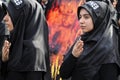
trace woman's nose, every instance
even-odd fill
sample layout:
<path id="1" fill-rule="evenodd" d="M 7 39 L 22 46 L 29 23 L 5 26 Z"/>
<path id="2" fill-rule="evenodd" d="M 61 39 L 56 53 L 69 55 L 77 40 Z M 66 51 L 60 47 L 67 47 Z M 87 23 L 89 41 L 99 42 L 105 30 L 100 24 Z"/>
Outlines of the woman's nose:
<path id="1" fill-rule="evenodd" d="M 4 22 L 8 22 L 9 19 L 7 18 L 7 14 L 3 19 Z"/>
<path id="2" fill-rule="evenodd" d="M 83 17 L 82 17 L 79 19 L 79 23 L 82 24 L 85 22 Z"/>

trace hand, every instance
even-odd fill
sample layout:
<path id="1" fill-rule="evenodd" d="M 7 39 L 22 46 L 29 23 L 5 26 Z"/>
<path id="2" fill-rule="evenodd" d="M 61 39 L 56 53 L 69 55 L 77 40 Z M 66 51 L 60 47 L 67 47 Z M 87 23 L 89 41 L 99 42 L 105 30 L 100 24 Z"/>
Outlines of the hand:
<path id="1" fill-rule="evenodd" d="M 79 40 L 75 43 L 75 44 L 72 51 L 73 56 L 78 57 L 80 56 L 83 50 L 83 43 L 84 45 L 83 41 Z"/>
<path id="2" fill-rule="evenodd" d="M 11 45 L 11 43 L 6 40 L 5 40 L 4 44 L 2 48 L 2 61 L 4 62 L 8 61 L 9 57 L 9 49 Z"/>

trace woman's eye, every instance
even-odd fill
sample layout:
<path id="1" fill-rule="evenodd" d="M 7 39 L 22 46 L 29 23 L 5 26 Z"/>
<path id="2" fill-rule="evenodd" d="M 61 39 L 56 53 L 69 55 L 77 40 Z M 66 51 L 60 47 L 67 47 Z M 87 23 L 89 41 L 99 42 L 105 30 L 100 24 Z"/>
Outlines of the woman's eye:
<path id="1" fill-rule="evenodd" d="M 89 19 L 90 17 L 90 15 L 84 15 L 85 20 L 86 19 Z"/>
<path id="2" fill-rule="evenodd" d="M 88 16 L 84 16 L 85 19 L 88 19 L 90 17 Z"/>

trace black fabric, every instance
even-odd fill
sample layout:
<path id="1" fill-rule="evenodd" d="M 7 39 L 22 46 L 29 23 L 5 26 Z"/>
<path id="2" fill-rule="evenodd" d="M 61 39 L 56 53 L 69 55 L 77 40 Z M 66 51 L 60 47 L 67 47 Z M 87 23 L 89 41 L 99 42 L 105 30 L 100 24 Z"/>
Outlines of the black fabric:
<path id="1" fill-rule="evenodd" d="M 117 7 L 117 9 L 120 13 L 120 0 L 118 0 Z"/>
<path id="2" fill-rule="evenodd" d="M 115 45 L 118 45 L 118 36 L 116 32 L 116 30 L 112 23 L 112 18 L 113 16 L 111 15 L 109 7 L 104 2 L 100 2 L 98 3 L 96 0 L 95 4 L 96 2 L 102 9 L 103 10 L 99 13 L 95 13 L 100 15 L 97 16 L 97 18 L 98 20 L 100 16 L 101 17 L 100 13 L 101 14 L 103 15 L 103 19 L 101 18 L 99 19 L 102 19 L 100 23 L 102 24 L 98 25 L 95 29 L 94 27 L 94 30 L 88 33 L 84 33 L 86 34 L 82 35 L 82 39 L 84 42 L 86 47 L 84 48 L 88 47 L 86 48 L 90 50 L 83 51 L 83 55 L 84 53 L 88 53 L 86 55 L 90 53 L 92 54 L 90 55 L 94 54 L 94 57 L 96 53 L 96 56 L 99 56 L 96 58 L 99 59 L 101 59 L 100 63 L 98 62 L 99 60 L 98 61 L 94 60 L 91 61 L 96 61 L 95 64 L 96 64 L 96 62 L 99 64 L 108 62 L 112 62 L 116 61 L 116 59 L 118 52 L 118 46 Z M 83 7 L 86 9 L 87 6 L 88 9 L 88 7 L 91 8 L 87 5 L 85 5 L 86 7 L 82 6 Z M 92 15 L 90 12 L 91 11 L 87 9 L 88 12 Z M 109 58 L 111 57 L 113 58 L 113 61 L 112 60 L 112 59 Z M 97 21 L 93 24 L 97 23 L 96 24 L 98 23 Z M 94 22 L 94 18 L 93 16 L 93 20 Z M 90 63 L 90 64 L 94 64 L 94 63 Z M 108 58 L 105 57 L 109 56 L 108 57 Z M 98 58 L 98 57 L 100 57 L 102 58 Z M 104 49 L 103 51 L 101 50 Z M 101 3 L 100 5 L 99 3 Z M 95 58 L 93 58 L 95 59 L 97 59 Z M 88 3 L 89 5 L 89 2 Z M 91 5 L 91 2 L 90 3 Z M 90 47 L 92 48 L 89 48 Z M 108 53 L 110 54 L 107 54 Z"/>
<path id="3" fill-rule="evenodd" d="M 1 60 L 2 51 L 2 47 L 5 40 L 5 38 L 8 34 L 9 36 L 9 34 L 6 27 L 4 23 L 0 22 L 0 58 Z"/>
<path id="4" fill-rule="evenodd" d="M 6 14 L 6 12 L 3 8 L 2 5 L 2 1 L 0 1 L 0 22 L 1 22 L 3 18 Z"/>
<path id="5" fill-rule="evenodd" d="M 112 18 L 112 21 L 114 25 L 117 25 L 116 27 L 118 27 L 118 17 L 118 13 L 116 9 L 111 2 L 111 0 L 106 0 L 106 1 L 109 6 Z"/>
<path id="6" fill-rule="evenodd" d="M 106 11 L 102 11 L 103 7 L 107 10 L 106 7 L 102 6 L 102 4 L 99 5 L 102 7 L 95 6 L 99 8 L 97 9 L 93 9 L 91 5 L 93 5 L 93 7 L 94 7 L 93 3 L 89 4 L 90 3 L 86 4 L 88 6 L 83 5 L 83 6 L 78 8 L 78 10 L 77 15 L 79 20 L 79 12 L 81 8 L 84 8 L 89 12 L 93 19 L 94 25 L 96 27 L 101 24 L 102 20 L 104 19 L 105 15 L 101 15 L 101 14 L 105 14 Z M 99 19 L 98 20 L 98 18 L 99 18 Z"/>
<path id="7" fill-rule="evenodd" d="M 8 39 L 9 40 L 10 33 L 9 32 L 5 24 L 3 23 L 5 22 L 0 22 L 0 80 L 4 80 L 5 76 L 6 78 L 7 68 L 7 62 L 3 62 L 2 59 L 2 49 L 4 42 L 4 41 Z"/>
<path id="8" fill-rule="evenodd" d="M 112 16 L 110 8 L 105 2 L 97 1 L 90 1 L 88 2 L 87 2 L 83 5 L 79 7 L 78 8 L 78 13 L 77 11 L 78 18 L 79 20 L 79 15 L 80 11 L 82 8 L 86 9 L 91 16 L 93 20 L 94 24 L 94 29 L 90 32 L 86 33 L 81 36 L 82 41 L 83 39 L 84 45 L 84 49 L 82 53 L 76 62 L 76 63 L 74 66 L 74 68 L 69 65 L 71 65 L 75 63 L 75 62 L 70 64 L 67 64 L 67 62 L 65 62 L 70 60 L 70 57 L 69 57 L 63 62 L 62 67 L 60 70 L 61 71 L 61 75 L 64 75 L 67 74 L 66 76 L 67 78 L 71 76 L 73 78 L 70 80 L 93 80 L 93 78 L 95 75 L 99 70 L 102 64 L 115 63 L 120 66 L 120 59 L 118 51 L 118 35 L 116 31 L 116 27 L 114 25 L 112 21 L 113 21 L 113 14 Z M 63 73 L 64 72 L 66 67 L 69 68 L 70 71 L 72 71 L 72 73 L 69 74 L 69 72 Z M 69 54 L 70 52 L 66 53 Z M 68 76 L 67 76 L 68 74 L 70 75 Z"/>
<path id="9" fill-rule="evenodd" d="M 109 63 L 111 64 L 103 64 L 97 74 L 95 75 L 93 80 L 118 80 L 118 66 L 115 64 Z"/>
<path id="10" fill-rule="evenodd" d="M 2 6 L 3 6 L 4 9 L 7 9 L 7 10 L 10 14 L 9 14 L 11 17 L 12 18 L 12 21 L 15 26 L 17 22 L 16 22 L 20 15 L 21 16 L 22 10 L 23 7 L 25 6 L 24 1 L 22 1 L 22 3 L 19 3 L 19 5 L 18 4 L 14 2 L 14 0 L 10 1 L 10 3 L 8 5 L 7 2 L 9 2 L 9 0 L 5 0 L 6 3 L 3 4 Z M 16 13 L 15 15 L 14 13 Z M 15 1 L 17 2 L 16 0 Z M 5 5 L 7 5 L 5 6 Z M 13 5 L 11 6 L 11 5 Z M 7 7 L 6 7 L 7 6 Z"/>
<path id="11" fill-rule="evenodd" d="M 61 66 L 60 71 L 60 76 L 64 79 L 65 77 L 65 79 L 69 78 L 72 74 L 74 68 L 75 68 L 77 60 L 77 58 L 76 58 L 71 54 L 69 54 L 68 59 L 64 60 L 64 62 Z M 69 66 L 63 66 L 65 65 L 69 65 L 70 68 L 67 67 Z M 71 70 L 71 68 L 72 68 L 72 69 Z"/>
<path id="12" fill-rule="evenodd" d="M 6 37 L 10 36 L 10 32 L 8 31 L 7 27 L 4 22 L 0 22 L 0 36 L 6 36 Z"/>
<path id="13" fill-rule="evenodd" d="M 31 72 L 33 71 L 29 72 L 30 71 L 23 72 L 19 72 L 11 71 L 13 72 L 8 72 L 8 75 L 6 79 L 4 80 L 43 80 L 42 77 L 42 72 L 36 71 L 38 72 Z"/>
<path id="14" fill-rule="evenodd" d="M 5 40 L 9 40 L 10 36 L 10 34 L 4 22 L 0 22 L 0 75 L 3 79 L 5 77 L 7 70 L 7 62 L 3 62 L 2 59 L 2 48 Z"/>
<path id="15" fill-rule="evenodd" d="M 48 40 L 49 42 L 48 35 L 48 26 L 46 22 L 45 16 L 44 15 L 43 10 L 40 4 L 35 0 L 9 0 L 8 2 L 4 3 L 3 4 L 5 9 L 9 11 L 8 12 L 13 22 L 14 29 L 11 33 L 10 40 L 11 44 L 10 53 L 10 58 L 8 62 L 8 70 L 11 71 L 41 71 L 50 73 L 50 64 L 49 55 L 49 51 Z M 46 79 L 50 79 L 50 74 L 48 74 Z"/>

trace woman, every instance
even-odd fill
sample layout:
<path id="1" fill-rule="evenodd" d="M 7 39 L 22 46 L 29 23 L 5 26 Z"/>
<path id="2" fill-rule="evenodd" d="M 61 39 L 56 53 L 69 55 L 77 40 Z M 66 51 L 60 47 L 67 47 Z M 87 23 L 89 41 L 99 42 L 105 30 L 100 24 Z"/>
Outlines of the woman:
<path id="1" fill-rule="evenodd" d="M 63 79 L 71 77 L 71 80 L 117 80 L 118 74 L 118 69 L 120 66 L 120 59 L 118 51 L 118 36 L 116 30 L 118 29 L 112 23 L 113 17 L 111 13 L 110 14 L 110 9 L 106 3 L 105 2 L 97 1 L 88 1 L 83 5 L 79 7 L 78 8 L 78 13 L 77 13 L 81 29 L 82 29 L 83 33 L 81 36 L 81 41 L 77 41 L 68 52 L 66 57 L 61 66 L 60 71 L 60 75 Z"/>
<path id="2" fill-rule="evenodd" d="M 6 40 L 9 40 L 9 32 L 6 26 L 3 22 L 0 22 L 0 80 L 4 80 L 4 79 L 6 76 L 6 74 L 5 74 L 7 70 L 7 68 L 6 70 L 8 58 L 9 56 L 8 57 L 9 53 L 10 43 Z M 5 45 L 4 47 L 2 46 Z M 3 52 L 4 51 L 6 52 Z"/>
<path id="3" fill-rule="evenodd" d="M 10 33 L 7 27 L 3 21 L 2 21 L 5 15 L 6 15 L 6 11 L 2 8 L 2 1 L 0 1 L 0 80 L 5 80 L 3 79 L 7 76 L 5 74 L 7 70 L 6 71 L 8 57 L 9 53 L 9 51 L 10 43 L 6 40 L 9 40 L 9 37 Z M 6 45 L 6 47 L 4 46 L 3 48 L 3 45 Z M 3 51 L 5 51 L 4 53 L 3 55 Z M 5 50 L 5 48 L 6 48 L 6 49 Z"/>
<path id="4" fill-rule="evenodd" d="M 8 72 L 7 75 L 6 80 L 51 80 L 50 73 L 50 65 L 49 58 L 48 34 L 48 28 L 44 14 L 41 5 L 35 0 L 5 0 L 8 2 L 3 3 L 3 7 L 7 12 L 8 13 L 3 19 L 6 24 L 10 30 L 10 38 L 11 48 L 10 46 L 7 68 Z M 3 53 L 5 53 L 5 50 L 3 50 Z M 5 44 L 4 47 L 6 46 Z"/>

